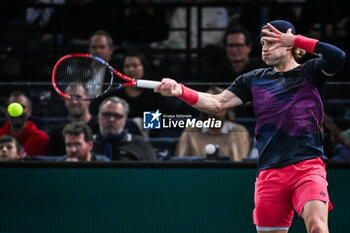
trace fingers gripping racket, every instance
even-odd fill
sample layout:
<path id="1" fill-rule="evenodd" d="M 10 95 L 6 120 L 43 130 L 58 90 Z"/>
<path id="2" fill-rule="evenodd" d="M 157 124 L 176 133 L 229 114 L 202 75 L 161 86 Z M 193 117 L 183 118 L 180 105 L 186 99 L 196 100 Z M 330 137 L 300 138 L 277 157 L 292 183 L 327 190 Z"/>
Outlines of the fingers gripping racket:
<path id="1" fill-rule="evenodd" d="M 66 98 L 71 99 L 89 100 L 94 99 L 111 91 L 112 90 L 117 90 L 126 86 L 133 86 L 143 88 L 152 89 L 161 82 L 156 81 L 146 80 L 139 80 L 131 78 L 117 71 L 101 58 L 87 54 L 72 54 L 61 57 L 54 67 L 52 75 L 52 84 L 57 93 Z M 82 86 L 86 91 L 86 96 L 76 96 L 67 90 L 73 86 Z M 115 77 L 119 79 L 115 82 Z"/>

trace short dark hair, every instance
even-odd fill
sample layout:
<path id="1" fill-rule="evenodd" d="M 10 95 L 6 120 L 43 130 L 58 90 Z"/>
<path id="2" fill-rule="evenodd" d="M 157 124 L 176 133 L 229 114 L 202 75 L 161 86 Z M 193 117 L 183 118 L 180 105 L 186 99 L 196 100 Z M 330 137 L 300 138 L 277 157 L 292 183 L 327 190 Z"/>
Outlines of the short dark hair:
<path id="1" fill-rule="evenodd" d="M 91 44 L 91 41 L 94 36 L 105 36 L 107 39 L 108 43 L 110 47 L 114 47 L 114 42 L 112 37 L 111 34 L 110 35 L 107 31 L 101 30 L 99 30 L 95 32 L 89 37 L 89 44 Z"/>
<path id="2" fill-rule="evenodd" d="M 152 70 L 147 58 L 145 54 L 140 51 L 136 49 L 132 49 L 127 51 L 123 54 L 122 62 L 122 66 L 124 66 L 124 65 L 126 58 L 131 57 L 137 57 L 140 61 L 143 67 L 144 71 L 143 79 L 151 79 L 152 74 Z"/>
<path id="3" fill-rule="evenodd" d="M 86 96 L 88 92 L 88 90 L 85 84 L 74 82 L 70 82 L 72 83 L 69 83 L 65 89 L 65 93 L 69 92 L 68 91 L 68 90 L 72 90 L 75 91 L 78 87 L 82 87 L 85 93 Z"/>
<path id="4" fill-rule="evenodd" d="M 99 113 L 100 115 L 102 107 L 107 104 L 107 102 L 117 103 L 117 104 L 119 103 L 123 105 L 125 112 L 126 117 L 128 116 L 130 109 L 130 107 L 127 101 L 121 98 L 114 96 L 110 96 L 112 97 L 109 97 L 102 101 L 101 105 L 100 103 L 98 114 Z"/>
<path id="5" fill-rule="evenodd" d="M 240 25 L 234 25 L 230 27 L 226 30 L 223 40 L 223 43 L 226 47 L 227 41 L 227 37 L 232 34 L 237 34 L 242 33 L 245 37 L 245 44 L 247 45 L 251 45 L 252 41 L 251 40 L 251 36 L 248 30 L 244 27 Z"/>
<path id="6" fill-rule="evenodd" d="M 87 124 L 80 122 L 72 122 L 65 126 L 62 133 L 64 138 L 66 135 L 72 135 L 77 136 L 81 134 L 82 133 L 84 134 L 84 138 L 86 142 L 88 142 L 93 140 L 93 134 L 91 129 Z"/>
<path id="7" fill-rule="evenodd" d="M 6 101 L 6 106 L 10 105 L 9 104 L 9 100 L 11 97 L 15 97 L 24 96 L 28 101 L 28 106 L 31 110 L 32 108 L 32 103 L 29 97 L 26 93 L 25 93 L 21 91 L 18 90 L 11 92 L 8 97 Z"/>
<path id="8" fill-rule="evenodd" d="M 3 143 L 15 142 L 16 150 L 17 148 L 17 153 L 20 153 L 23 148 L 22 146 L 16 138 L 10 135 L 4 135 L 0 137 L 0 144 Z"/>

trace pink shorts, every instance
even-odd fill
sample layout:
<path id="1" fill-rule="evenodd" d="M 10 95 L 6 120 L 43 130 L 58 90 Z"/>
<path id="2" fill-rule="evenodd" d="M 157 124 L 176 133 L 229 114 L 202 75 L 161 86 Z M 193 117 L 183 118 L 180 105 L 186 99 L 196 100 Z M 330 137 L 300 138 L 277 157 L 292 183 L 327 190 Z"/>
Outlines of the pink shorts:
<path id="1" fill-rule="evenodd" d="M 254 223 L 257 227 L 266 228 L 290 227 L 292 221 L 294 209 L 300 217 L 304 206 L 308 201 L 315 200 L 320 200 L 329 203 L 329 210 L 331 210 L 332 206 L 330 202 L 327 189 L 328 183 L 326 179 L 326 175 L 325 164 L 321 158 L 316 158 L 314 159 L 307 160 L 281 168 L 264 170 L 259 172 L 255 185 L 255 198 L 254 196 L 255 207 L 253 214 Z"/>

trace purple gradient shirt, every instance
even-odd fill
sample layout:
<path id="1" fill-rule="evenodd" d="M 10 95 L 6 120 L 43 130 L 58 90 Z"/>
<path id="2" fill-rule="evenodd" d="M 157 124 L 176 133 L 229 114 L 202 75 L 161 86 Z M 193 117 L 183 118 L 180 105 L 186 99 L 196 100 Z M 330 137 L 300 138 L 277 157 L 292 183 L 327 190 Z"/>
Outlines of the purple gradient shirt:
<path id="1" fill-rule="evenodd" d="M 277 72 L 272 68 L 258 69 L 242 75 L 236 79 L 228 89 L 232 92 L 244 102 L 252 101 L 256 117 L 256 121 L 255 136 L 257 141 L 259 156 L 258 169 L 263 170 L 271 168 L 279 168 L 305 160 L 317 157 L 325 158 L 323 152 L 322 136 L 320 132 L 320 127 L 323 121 L 324 111 L 321 98 L 315 84 L 315 79 L 322 78 L 321 67 L 323 60 L 318 58 L 310 60 L 303 64 L 287 72 Z"/>

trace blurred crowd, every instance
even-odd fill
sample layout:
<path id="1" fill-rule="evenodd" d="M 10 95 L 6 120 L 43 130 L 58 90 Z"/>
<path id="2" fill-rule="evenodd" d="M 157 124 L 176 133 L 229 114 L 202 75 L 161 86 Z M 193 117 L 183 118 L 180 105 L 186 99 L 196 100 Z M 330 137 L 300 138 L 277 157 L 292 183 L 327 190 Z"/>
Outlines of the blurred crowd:
<path id="1" fill-rule="evenodd" d="M 250 103 L 213 116 L 205 115 L 175 98 L 164 98 L 150 90 L 129 87 L 111 92 L 97 100 L 81 101 L 64 99 L 55 93 L 50 84 L 52 67 L 60 56 L 76 52 L 90 53 L 103 59 L 125 75 L 138 79 L 159 80 L 163 77 L 171 77 L 180 82 L 192 82 L 195 89 L 218 94 L 240 75 L 254 69 L 266 67 L 260 57 L 259 33 L 262 25 L 272 19 L 284 19 L 293 22 L 298 33 L 335 44 L 349 54 L 350 18 L 347 13 L 350 9 L 350 3 L 340 7 L 325 1 L 305 0 L 301 1 L 249 1 L 244 4 L 221 1 L 200 0 L 186 1 L 151 1 L 141 0 L 116 2 L 109 0 L 22 0 L 22 7 L 3 0 L 0 10 L 0 74 L 1 78 L 0 101 L 2 107 L 0 136 L 0 160 L 110 161 L 162 161 L 172 159 L 222 159 L 230 161 L 244 161 L 257 158 L 254 145 L 254 111 Z M 339 162 L 350 161 L 350 144 L 349 139 L 350 105 L 348 88 L 349 63 L 349 59 L 342 70 L 333 78 L 320 83 L 319 91 L 324 98 L 326 117 L 323 127 L 325 153 L 330 160 Z M 202 120 L 213 118 L 224 123 L 218 128 L 188 128 L 184 130 L 145 130 L 142 124 L 144 111 L 158 111 L 164 114 L 186 114 Z M 7 105 L 15 102 L 22 104 L 24 111 L 19 117 L 11 117 L 7 111 Z M 77 85 L 68 90 L 72 94 L 84 97 L 87 92 L 84 86 Z M 342 85 L 327 84 L 337 81 Z M 174 6 L 168 3 L 184 3 Z M 213 145 L 214 151 L 209 149 L 208 145 Z M 258 2 L 258 7 L 251 7 Z"/>

